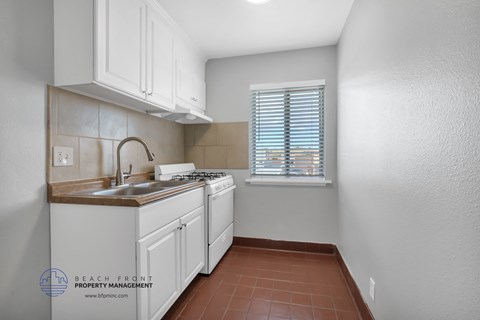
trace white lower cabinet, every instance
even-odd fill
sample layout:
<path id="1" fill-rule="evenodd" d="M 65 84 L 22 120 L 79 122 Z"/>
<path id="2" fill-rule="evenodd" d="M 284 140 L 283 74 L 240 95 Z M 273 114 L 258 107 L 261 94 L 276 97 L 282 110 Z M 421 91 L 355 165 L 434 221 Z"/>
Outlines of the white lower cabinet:
<path id="1" fill-rule="evenodd" d="M 161 228 L 138 242 L 138 269 L 142 275 L 150 277 L 160 284 L 147 290 L 139 289 L 140 304 L 139 309 L 139 319 L 159 319 L 165 314 L 181 293 L 190 283 L 204 266 L 204 242 L 199 240 L 204 238 L 204 207 L 200 207 L 179 219 Z"/>
<path id="2" fill-rule="evenodd" d="M 68 286 L 64 293 L 52 298 L 52 320 L 97 319 L 160 320 L 179 296 L 204 266 L 205 260 L 205 235 L 203 187 L 176 196 L 137 208 L 124 207 L 65 204 L 51 204 L 51 268 L 59 269 L 68 277 Z M 127 287 L 138 283 L 152 284 L 145 287 Z"/>
<path id="3" fill-rule="evenodd" d="M 199 210 L 194 211 L 186 215 L 180 219 L 181 225 L 181 239 L 182 265 L 181 279 L 182 283 L 182 289 L 185 289 L 195 277 L 203 267 L 205 262 L 205 245 L 204 241 L 199 241 L 199 239 L 203 239 L 205 234 L 204 211 L 202 207 L 202 212 Z"/>
<path id="4" fill-rule="evenodd" d="M 142 289 L 138 289 L 139 301 L 139 319 L 160 319 L 181 293 L 180 280 L 181 261 L 180 260 L 180 249 L 179 222 L 177 220 L 158 230 L 151 235 L 144 238 L 138 242 L 138 269 L 142 275 L 146 275 L 150 277 L 160 284 L 146 290 Z"/>

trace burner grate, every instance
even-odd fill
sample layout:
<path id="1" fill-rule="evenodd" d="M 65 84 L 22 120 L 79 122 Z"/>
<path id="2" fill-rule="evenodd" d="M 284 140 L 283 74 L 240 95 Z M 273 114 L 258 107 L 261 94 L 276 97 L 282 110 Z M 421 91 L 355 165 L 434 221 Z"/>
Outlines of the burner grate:
<path id="1" fill-rule="evenodd" d="M 182 181 L 201 181 L 212 180 L 226 176 L 226 172 L 206 172 L 194 171 L 189 174 L 183 175 L 176 175 L 172 176 L 171 180 Z"/>

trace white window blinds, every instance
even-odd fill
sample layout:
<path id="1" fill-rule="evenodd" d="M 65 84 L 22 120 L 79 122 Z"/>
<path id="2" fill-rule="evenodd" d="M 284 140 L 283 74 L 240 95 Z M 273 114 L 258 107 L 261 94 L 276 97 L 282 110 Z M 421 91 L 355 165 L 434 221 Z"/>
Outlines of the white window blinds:
<path id="1" fill-rule="evenodd" d="M 252 176 L 309 176 L 324 177 L 324 82 L 315 82 L 315 85 L 301 86 L 293 86 L 279 89 L 272 86 L 251 86 L 250 148 L 250 167 Z"/>

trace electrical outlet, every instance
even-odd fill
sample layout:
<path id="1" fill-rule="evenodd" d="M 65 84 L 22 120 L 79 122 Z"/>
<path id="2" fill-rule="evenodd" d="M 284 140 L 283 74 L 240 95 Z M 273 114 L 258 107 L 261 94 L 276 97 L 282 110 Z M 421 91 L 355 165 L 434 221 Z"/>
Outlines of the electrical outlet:
<path id="1" fill-rule="evenodd" d="M 66 147 L 54 146 L 53 149 L 53 166 L 73 166 L 73 148 L 71 147 Z"/>
<path id="2" fill-rule="evenodd" d="M 371 277 L 370 279 L 369 292 L 370 298 L 371 296 L 372 301 L 375 301 L 375 282 Z"/>

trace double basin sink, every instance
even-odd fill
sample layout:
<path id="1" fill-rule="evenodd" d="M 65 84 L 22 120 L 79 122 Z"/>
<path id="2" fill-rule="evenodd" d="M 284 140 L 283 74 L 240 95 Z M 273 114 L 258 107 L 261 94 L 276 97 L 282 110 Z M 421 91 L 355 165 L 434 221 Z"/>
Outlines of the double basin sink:
<path id="1" fill-rule="evenodd" d="M 114 187 L 107 189 L 76 192 L 75 195 L 89 196 L 112 197 L 118 196 L 125 197 L 131 197 L 144 196 L 157 193 L 174 191 L 185 187 L 189 184 L 194 183 L 191 181 L 146 181 L 142 182 L 134 183 L 122 186 Z"/>

